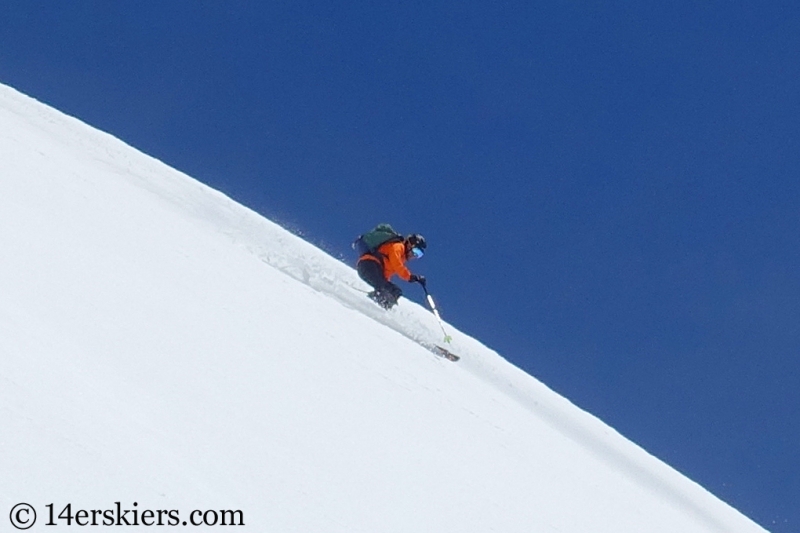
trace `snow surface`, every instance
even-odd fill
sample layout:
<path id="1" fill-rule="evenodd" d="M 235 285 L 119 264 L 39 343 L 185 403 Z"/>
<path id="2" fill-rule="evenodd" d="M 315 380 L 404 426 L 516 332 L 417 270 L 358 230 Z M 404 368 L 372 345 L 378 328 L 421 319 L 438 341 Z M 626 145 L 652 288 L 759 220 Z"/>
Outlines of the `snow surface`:
<path id="1" fill-rule="evenodd" d="M 443 334 L 431 312 L 407 300 L 386 313 L 365 298 L 353 269 L 234 201 L 113 138 L 4 86 L 0 86 L 0 521 L 5 522 L 13 505 L 25 501 L 37 510 L 41 531 L 51 502 L 57 514 L 70 502 L 73 511 L 124 508 L 178 510 L 183 522 L 192 510 L 241 510 L 247 530 L 266 532 L 502 532 L 621 533 L 758 532 L 761 527 L 470 337 L 446 325 L 462 361 L 453 364 L 428 352 L 415 341 L 440 342 Z"/>

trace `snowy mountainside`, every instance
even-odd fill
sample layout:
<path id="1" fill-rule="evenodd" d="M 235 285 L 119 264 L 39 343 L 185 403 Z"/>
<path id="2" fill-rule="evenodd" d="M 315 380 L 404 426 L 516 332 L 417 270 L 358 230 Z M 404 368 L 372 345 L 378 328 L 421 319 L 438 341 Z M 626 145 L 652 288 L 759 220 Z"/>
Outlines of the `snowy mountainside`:
<path id="1" fill-rule="evenodd" d="M 21 501 L 36 509 L 39 527 L 48 520 L 48 503 L 55 509 L 114 511 L 119 506 L 169 520 L 168 510 L 189 523 L 192 510 L 241 510 L 244 525 L 255 531 L 662 532 L 763 532 L 762 528 L 464 333 L 447 326 L 462 360 L 456 364 L 438 358 L 417 343 L 441 341 L 442 332 L 431 312 L 406 300 L 388 314 L 367 300 L 353 269 L 234 201 L 113 138 L 4 86 L 0 86 L 0 489 L 0 521 Z"/>

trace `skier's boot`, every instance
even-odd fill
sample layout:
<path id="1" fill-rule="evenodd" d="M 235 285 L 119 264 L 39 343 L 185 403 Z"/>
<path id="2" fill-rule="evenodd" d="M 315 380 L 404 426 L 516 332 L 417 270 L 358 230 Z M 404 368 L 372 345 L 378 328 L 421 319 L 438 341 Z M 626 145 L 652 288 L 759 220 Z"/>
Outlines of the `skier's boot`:
<path id="1" fill-rule="evenodd" d="M 388 310 L 392 308 L 397 302 L 397 298 L 391 293 L 387 291 L 383 290 L 376 290 L 368 293 L 368 297 L 374 301 L 383 308 Z"/>

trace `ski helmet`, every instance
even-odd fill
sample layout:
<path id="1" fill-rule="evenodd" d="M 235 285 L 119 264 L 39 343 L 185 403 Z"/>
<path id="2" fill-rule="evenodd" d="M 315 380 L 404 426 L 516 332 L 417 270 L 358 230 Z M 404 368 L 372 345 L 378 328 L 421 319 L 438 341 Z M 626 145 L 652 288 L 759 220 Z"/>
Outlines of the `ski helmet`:
<path id="1" fill-rule="evenodd" d="M 422 250 L 426 249 L 427 244 L 425 239 L 422 235 L 418 234 L 410 234 L 406 239 L 410 247 L 415 248 Z"/>

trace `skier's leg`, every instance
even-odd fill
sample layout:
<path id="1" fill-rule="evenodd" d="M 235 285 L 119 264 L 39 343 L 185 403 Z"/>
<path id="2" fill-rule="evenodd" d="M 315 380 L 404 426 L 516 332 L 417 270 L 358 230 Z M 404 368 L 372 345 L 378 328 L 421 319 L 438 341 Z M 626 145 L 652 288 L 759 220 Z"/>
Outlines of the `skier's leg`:
<path id="1" fill-rule="evenodd" d="M 378 262 L 366 259 L 358 262 L 357 267 L 357 271 L 361 279 L 377 290 L 379 290 L 384 287 L 387 281 L 384 277 L 383 270 L 381 266 Z"/>
<path id="2" fill-rule="evenodd" d="M 399 287 L 385 279 L 382 266 L 375 261 L 369 260 L 362 260 L 357 265 L 357 271 L 362 280 L 363 280 L 375 289 L 372 293 L 369 293 L 369 297 L 384 308 L 388 309 L 394 306 L 402 292 Z"/>
<path id="3" fill-rule="evenodd" d="M 402 290 L 398 286 L 393 283 L 387 281 L 386 285 L 380 290 L 385 294 L 385 298 L 389 304 L 389 308 L 396 304 L 399 298 L 402 294 Z"/>

